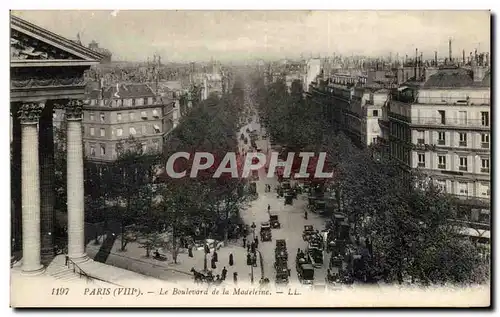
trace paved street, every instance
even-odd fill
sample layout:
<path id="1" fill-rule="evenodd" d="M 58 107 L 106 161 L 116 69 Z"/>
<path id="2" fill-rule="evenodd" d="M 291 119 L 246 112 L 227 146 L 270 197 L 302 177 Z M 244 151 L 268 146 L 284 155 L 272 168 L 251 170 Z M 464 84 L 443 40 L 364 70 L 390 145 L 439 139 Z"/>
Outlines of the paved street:
<path id="1" fill-rule="evenodd" d="M 286 239 L 287 247 L 289 254 L 288 264 L 291 271 L 291 282 L 294 283 L 298 282 L 295 266 L 295 259 L 296 253 L 299 248 L 304 250 L 306 246 L 306 242 L 302 238 L 302 234 L 304 225 L 309 224 L 321 231 L 324 227 L 325 220 L 312 212 L 308 213 L 308 220 L 304 220 L 304 211 L 307 205 L 307 199 L 305 194 L 301 195 L 294 201 L 293 205 L 284 205 L 284 198 L 277 198 L 277 194 L 274 188 L 278 183 L 276 178 L 268 179 L 264 169 L 259 170 L 259 180 L 257 183 L 258 199 L 252 202 L 251 206 L 247 209 L 242 211 L 242 219 L 248 224 L 255 222 L 257 226 L 256 231 L 258 235 L 259 226 L 261 222 L 269 221 L 269 215 L 267 211 L 268 203 L 271 207 L 271 213 L 278 215 L 281 225 L 281 229 L 272 229 L 272 242 L 259 242 L 259 250 L 262 254 L 264 261 L 264 274 L 274 283 L 275 277 L 274 263 L 275 259 L 275 241 L 278 239 Z M 327 265 L 329 258 L 326 252 L 323 267 L 315 270 L 315 284 L 323 284 L 325 280 Z M 257 145 L 266 154 L 270 143 L 266 140 L 257 140 Z M 272 192 L 265 194 L 265 184 L 270 184 L 272 188 Z M 251 124 L 252 128 L 259 130 L 258 124 Z"/>

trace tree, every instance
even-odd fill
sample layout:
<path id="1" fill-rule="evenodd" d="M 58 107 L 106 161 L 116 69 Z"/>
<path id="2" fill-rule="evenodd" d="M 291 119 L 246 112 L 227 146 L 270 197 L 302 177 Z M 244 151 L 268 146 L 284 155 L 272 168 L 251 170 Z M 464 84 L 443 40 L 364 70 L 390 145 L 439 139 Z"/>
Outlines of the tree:
<path id="1" fill-rule="evenodd" d="M 127 241 L 125 227 L 132 222 L 141 219 L 149 219 L 145 215 L 151 207 L 151 203 L 152 195 L 150 185 L 152 178 L 153 167 L 158 160 L 157 156 L 152 154 L 143 152 L 142 144 L 136 140 L 131 138 L 121 143 L 119 147 L 118 159 L 108 166 L 111 176 L 107 184 L 106 192 L 119 208 L 117 209 L 118 213 L 116 216 L 120 221 L 121 225 L 121 250 L 124 251 L 126 246 Z"/>

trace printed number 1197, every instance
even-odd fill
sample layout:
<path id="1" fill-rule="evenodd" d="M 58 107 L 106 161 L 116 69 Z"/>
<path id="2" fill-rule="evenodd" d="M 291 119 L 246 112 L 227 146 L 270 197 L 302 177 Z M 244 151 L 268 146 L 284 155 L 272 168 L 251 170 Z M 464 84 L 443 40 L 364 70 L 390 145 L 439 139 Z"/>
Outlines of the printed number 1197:
<path id="1" fill-rule="evenodd" d="M 69 291 L 69 288 L 53 288 L 52 291 L 52 295 L 68 295 Z"/>

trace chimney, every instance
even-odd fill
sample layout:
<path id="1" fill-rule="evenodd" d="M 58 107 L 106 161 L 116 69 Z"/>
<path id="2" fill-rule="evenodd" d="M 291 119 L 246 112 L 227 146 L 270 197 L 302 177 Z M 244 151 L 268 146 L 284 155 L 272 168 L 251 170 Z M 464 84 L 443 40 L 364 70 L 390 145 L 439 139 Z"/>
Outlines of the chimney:
<path id="1" fill-rule="evenodd" d="M 434 64 L 435 68 L 436 67 L 438 66 L 438 53 L 439 52 L 435 51 Z"/>
<path id="2" fill-rule="evenodd" d="M 418 49 L 417 47 L 415 53 L 414 68 L 414 75 L 416 81 L 417 79 L 417 67 L 418 53 Z"/>
<path id="3" fill-rule="evenodd" d="M 452 57 L 452 41 L 450 37 L 449 42 L 449 60 L 451 64 L 453 60 Z"/>
<path id="4" fill-rule="evenodd" d="M 483 66 L 478 65 L 474 65 L 476 66 L 472 67 L 473 77 L 474 82 L 481 82 L 485 76 L 487 68 Z"/>
<path id="5" fill-rule="evenodd" d="M 465 50 L 463 50 L 463 61 L 462 61 L 465 66 Z"/>

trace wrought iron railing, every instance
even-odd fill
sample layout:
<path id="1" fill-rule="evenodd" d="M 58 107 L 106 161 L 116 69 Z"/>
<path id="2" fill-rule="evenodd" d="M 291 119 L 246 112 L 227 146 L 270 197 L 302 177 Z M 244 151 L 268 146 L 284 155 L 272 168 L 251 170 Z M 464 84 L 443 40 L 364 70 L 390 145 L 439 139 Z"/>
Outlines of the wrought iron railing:
<path id="1" fill-rule="evenodd" d="M 68 268 L 72 269 L 73 273 L 78 274 L 80 278 L 85 278 L 87 282 L 93 282 L 93 278 L 88 274 L 76 263 L 72 260 L 66 254 L 66 263 L 65 263 Z"/>
<path id="2" fill-rule="evenodd" d="M 443 126 L 443 127 L 447 126 L 468 127 L 475 127 L 479 128 L 490 129 L 490 122 L 480 119 L 471 119 L 449 118 L 427 117 L 411 117 L 411 123 L 414 124 L 439 126 Z"/>

